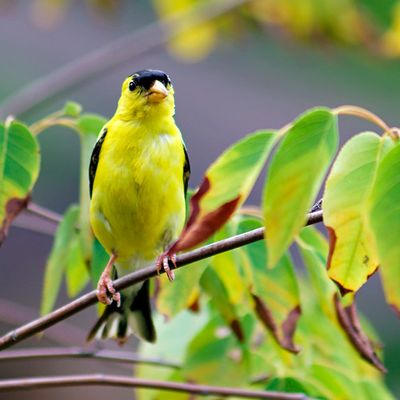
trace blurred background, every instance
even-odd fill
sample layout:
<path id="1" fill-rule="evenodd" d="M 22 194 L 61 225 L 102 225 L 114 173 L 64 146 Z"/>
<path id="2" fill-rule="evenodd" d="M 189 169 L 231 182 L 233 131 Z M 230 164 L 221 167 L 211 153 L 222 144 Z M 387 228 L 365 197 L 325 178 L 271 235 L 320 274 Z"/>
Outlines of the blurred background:
<path id="1" fill-rule="evenodd" d="M 11 1 L 0 0 L 0 111 L 2 118 L 11 113 L 29 124 L 62 107 L 66 100 L 77 101 L 87 111 L 111 117 L 115 109 L 123 78 L 140 69 L 149 68 L 162 69 L 170 75 L 176 91 L 176 119 L 183 133 L 191 160 L 192 170 L 191 187 L 198 185 L 206 168 L 227 146 L 255 129 L 281 127 L 310 107 L 353 104 L 370 109 L 392 126 L 399 125 L 400 58 L 400 3 L 395 0 L 306 0 L 210 1 L 180 0 L 175 2 L 164 0 L 143 1 L 93 0 L 82 1 L 54 0 Z M 51 236 L 13 227 L 0 252 L 1 283 L 0 304 L 0 328 L 2 333 L 36 316 L 40 305 L 44 267 L 52 242 Z M 32 197 L 36 203 L 62 214 L 69 205 L 79 199 L 79 139 L 64 128 L 52 128 L 41 135 L 42 157 L 41 174 Z M 384 302 L 379 279 L 374 276 L 359 293 L 357 304 L 374 325 L 384 344 L 385 363 L 389 370 L 387 382 L 394 393 L 400 396 L 400 358 L 399 321 Z M 0 378 L 85 372 L 121 372 L 121 367 L 90 361 L 32 361 L 28 363 L 14 361 L 9 363 L 0 362 Z M 131 389 L 89 388 L 36 391 L 29 394 L 29 398 L 69 398 L 73 395 L 120 399 L 130 397 Z M 58 341 L 71 344 L 84 343 L 85 334 L 96 317 L 93 308 L 69 320 L 67 327 L 51 329 Z M 353 118 L 344 118 L 339 125 L 342 143 L 354 134 L 374 127 Z M 186 9 L 207 5 L 194 14 L 201 17 L 202 23 L 194 29 L 187 30 L 193 15 L 186 19 Z M 33 87 L 40 80 L 52 79 L 53 72 L 61 69 L 65 72 L 55 76 L 48 91 L 45 85 Z M 249 199 L 249 204 L 260 204 L 261 181 Z M 0 399 L 26 399 L 26 392 L 0 395 Z M 95 51 L 99 57 L 87 61 L 88 74 L 80 73 L 79 67 Z M 28 97 L 12 97 L 26 90 L 33 96 L 30 101 Z M 57 304 L 63 304 L 68 300 L 64 291 Z M 43 338 L 42 344 L 55 343 Z M 126 349 L 131 349 L 134 344 L 129 342 Z M 123 46 L 118 40 L 124 36 Z"/>

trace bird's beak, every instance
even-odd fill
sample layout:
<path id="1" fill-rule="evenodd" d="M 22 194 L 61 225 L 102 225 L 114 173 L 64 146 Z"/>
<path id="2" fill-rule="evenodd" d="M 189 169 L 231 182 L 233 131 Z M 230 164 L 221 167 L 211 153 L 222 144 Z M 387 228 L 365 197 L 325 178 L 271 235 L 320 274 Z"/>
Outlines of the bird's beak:
<path id="1" fill-rule="evenodd" d="M 155 80 L 154 84 L 151 86 L 147 94 L 148 100 L 149 102 L 154 103 L 158 103 L 164 100 L 168 95 L 168 91 L 164 85 L 164 84 L 157 80 Z"/>

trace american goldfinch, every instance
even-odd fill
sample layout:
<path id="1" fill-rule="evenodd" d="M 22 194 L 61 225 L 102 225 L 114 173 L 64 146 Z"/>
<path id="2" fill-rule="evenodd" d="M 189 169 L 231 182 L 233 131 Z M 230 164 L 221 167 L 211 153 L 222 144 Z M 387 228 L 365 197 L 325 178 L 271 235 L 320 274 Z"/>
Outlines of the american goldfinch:
<path id="1" fill-rule="evenodd" d="M 169 262 L 174 262 L 174 255 L 169 253 L 169 247 L 178 237 L 184 226 L 185 214 L 185 198 L 190 171 L 189 161 L 180 131 L 174 122 L 174 91 L 169 76 L 160 70 L 141 70 L 125 79 L 115 115 L 104 125 L 92 153 L 89 170 L 89 177 L 91 201 L 90 206 L 90 221 L 94 234 L 109 254 L 110 258 L 98 282 L 97 295 L 99 301 L 108 305 L 89 335 L 89 340 L 95 336 L 103 338 L 116 337 L 121 343 L 132 333 L 150 342 L 155 342 L 156 334 L 152 320 L 149 296 L 149 282 L 140 283 L 122 291 L 122 296 L 112 287 L 112 277 L 119 277 L 148 265 L 156 260 L 159 269 L 164 268 L 172 281 L 173 273 L 169 268 Z"/>

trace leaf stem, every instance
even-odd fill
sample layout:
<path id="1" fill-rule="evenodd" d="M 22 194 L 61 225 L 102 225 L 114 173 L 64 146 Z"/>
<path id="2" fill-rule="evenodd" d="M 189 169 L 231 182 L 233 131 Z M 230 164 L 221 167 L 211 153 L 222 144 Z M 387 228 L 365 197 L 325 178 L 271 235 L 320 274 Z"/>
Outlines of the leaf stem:
<path id="1" fill-rule="evenodd" d="M 69 118 L 66 118 L 49 116 L 31 125 L 29 129 L 34 136 L 37 136 L 45 130 L 53 126 L 57 126 L 57 125 L 66 127 L 71 129 L 79 133 L 79 131 L 74 120 Z M 58 112 L 53 114 L 57 114 Z"/>
<path id="2" fill-rule="evenodd" d="M 34 320 L 16 329 L 9 332 L 0 338 L 0 350 L 10 347 L 23 340 L 34 335 L 63 320 L 79 312 L 92 305 L 97 303 L 96 291 L 94 290 L 40 318 Z M 264 238 L 265 228 L 258 228 L 202 247 L 186 253 L 177 256 L 176 263 L 177 269 L 185 265 L 246 245 Z M 113 286 L 118 291 L 158 275 L 157 266 L 154 264 L 129 274 L 113 282 Z M 308 214 L 306 225 L 314 224 L 322 221 L 322 211 L 317 211 Z"/>
<path id="3" fill-rule="evenodd" d="M 270 399 L 281 400 L 305 400 L 309 398 L 303 394 L 297 393 L 285 393 L 273 391 L 261 391 L 245 389 L 193 384 L 189 383 L 169 382 L 120 376 L 99 374 L 89 374 L 85 375 L 78 375 L 47 377 L 26 378 L 3 380 L 0 381 L 0 391 L 36 389 L 68 386 L 99 385 L 106 386 L 131 387 L 179 392 L 196 394 L 204 396 L 232 396 L 244 398 Z"/>
<path id="4" fill-rule="evenodd" d="M 364 108 L 358 106 L 350 105 L 344 105 L 333 109 L 332 112 L 338 115 L 344 115 L 355 116 L 370 122 L 376 125 L 382 129 L 384 133 L 390 135 L 394 140 L 397 139 L 397 134 L 393 131 L 397 128 L 391 128 L 387 125 L 385 121 L 375 114 L 368 110 Z"/>

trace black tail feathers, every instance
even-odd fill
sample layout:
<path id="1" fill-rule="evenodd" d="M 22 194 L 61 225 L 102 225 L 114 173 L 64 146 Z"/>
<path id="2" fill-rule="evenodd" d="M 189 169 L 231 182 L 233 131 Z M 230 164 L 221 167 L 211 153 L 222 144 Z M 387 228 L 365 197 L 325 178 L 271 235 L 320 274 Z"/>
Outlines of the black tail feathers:
<path id="1" fill-rule="evenodd" d="M 108 306 L 88 334 L 87 340 L 89 341 L 95 338 L 103 339 L 114 338 L 118 340 L 121 344 L 125 342 L 130 335 L 134 334 L 149 342 L 155 342 L 156 338 L 156 334 L 151 315 L 151 308 L 149 294 L 149 281 L 145 281 L 138 291 L 128 292 L 127 296 L 121 293 L 121 306 L 118 308 L 115 302 Z"/>

